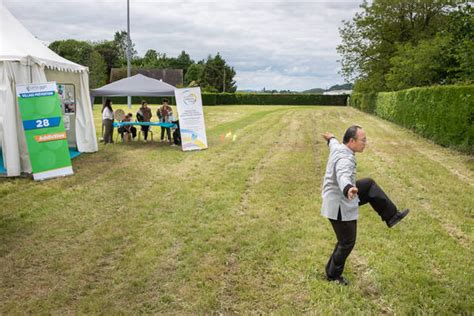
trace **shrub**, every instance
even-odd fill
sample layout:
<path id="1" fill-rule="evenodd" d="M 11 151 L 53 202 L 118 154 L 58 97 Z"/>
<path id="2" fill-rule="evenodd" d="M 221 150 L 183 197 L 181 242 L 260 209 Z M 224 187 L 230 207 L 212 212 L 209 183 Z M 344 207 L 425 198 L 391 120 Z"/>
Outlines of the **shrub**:
<path id="1" fill-rule="evenodd" d="M 348 95 L 330 95 L 308 94 L 267 94 L 245 93 L 202 93 L 202 97 L 203 105 L 211 106 L 218 105 L 336 105 L 345 106 L 347 101 Z M 164 97 L 132 97 L 132 104 L 139 104 L 143 98 L 150 104 L 161 104 Z M 118 104 L 127 104 L 127 97 L 110 97 L 113 103 Z M 95 104 L 101 104 L 102 102 L 101 97 L 96 97 L 94 103 Z M 171 104 L 175 104 L 175 101 L 174 97 L 166 97 L 170 100 Z"/>
<path id="2" fill-rule="evenodd" d="M 474 152 L 474 85 L 468 86 L 439 86 L 420 88 L 415 88 L 393 92 L 384 92 L 378 93 L 372 102 L 372 96 L 356 94 L 351 97 L 351 106 L 364 110 L 374 107 L 376 115 L 412 130 L 427 138 L 431 139 L 440 145 L 453 147 L 470 153 Z"/>
<path id="3" fill-rule="evenodd" d="M 349 105 L 350 105 L 363 111 L 369 113 L 374 113 L 375 109 L 376 101 L 377 97 L 377 93 L 354 93 L 350 96 L 349 101 Z"/>
<path id="4" fill-rule="evenodd" d="M 203 101 L 204 105 L 340 105 L 345 106 L 348 95 L 331 95 L 309 94 L 268 94 L 246 93 L 223 93 L 213 94 L 216 96 L 215 103 L 209 103 L 205 102 L 204 93 L 203 96 Z"/>

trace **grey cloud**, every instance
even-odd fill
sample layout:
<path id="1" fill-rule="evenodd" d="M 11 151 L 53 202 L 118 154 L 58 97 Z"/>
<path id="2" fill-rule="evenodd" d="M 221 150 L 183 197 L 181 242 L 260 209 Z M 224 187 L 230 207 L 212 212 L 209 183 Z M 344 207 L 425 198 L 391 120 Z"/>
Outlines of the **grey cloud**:
<path id="1" fill-rule="evenodd" d="M 209 54 L 221 53 L 228 63 L 236 69 L 238 88 L 250 88 L 257 89 L 273 87 L 280 89 L 302 90 L 318 86 L 323 87 L 342 82 L 342 78 L 337 74 L 339 57 L 335 49 L 340 42 L 338 29 L 342 24 L 341 20 L 350 20 L 359 7 L 360 1 L 294 1 L 272 0 L 255 2 L 250 0 L 192 1 L 131 1 L 131 35 L 140 56 L 150 48 L 174 57 L 184 50 L 195 60 L 205 59 Z M 112 39 L 115 31 L 126 29 L 126 2 L 117 0 L 89 0 L 75 1 L 31 0 L 3 0 L 5 6 L 38 38 L 49 42 L 60 39 L 72 38 L 92 41 Z"/>

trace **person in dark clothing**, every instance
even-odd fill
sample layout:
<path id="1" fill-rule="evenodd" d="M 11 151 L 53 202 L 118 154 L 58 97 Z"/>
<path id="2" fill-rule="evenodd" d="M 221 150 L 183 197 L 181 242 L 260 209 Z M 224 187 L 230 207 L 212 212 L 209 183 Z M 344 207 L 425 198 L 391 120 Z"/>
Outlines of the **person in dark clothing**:
<path id="1" fill-rule="evenodd" d="M 113 133 L 114 129 L 113 125 L 114 119 L 114 113 L 112 107 L 112 102 L 110 99 L 106 99 L 102 109 L 102 120 L 104 128 L 104 136 L 103 136 L 105 145 L 106 144 L 111 143 L 113 143 Z"/>
<path id="2" fill-rule="evenodd" d="M 169 123 L 171 122 L 170 118 L 172 117 L 173 113 L 172 114 L 172 109 L 169 105 L 169 103 L 168 99 L 163 99 L 163 103 L 161 107 L 158 108 L 157 113 L 161 123 Z M 162 125 L 161 130 L 161 136 L 160 138 L 163 143 L 164 140 L 164 136 L 166 131 L 168 141 L 171 145 L 171 129 L 168 127 L 163 127 Z"/>
<path id="3" fill-rule="evenodd" d="M 148 107 L 148 103 L 146 101 L 142 101 L 141 106 L 138 111 L 137 114 L 137 120 L 140 122 L 150 122 L 152 115 L 151 109 Z M 150 126 L 141 126 L 141 130 L 144 136 L 144 141 L 147 142 L 148 133 Z"/>
<path id="4" fill-rule="evenodd" d="M 122 141 L 127 140 L 132 140 L 130 139 L 129 138 L 130 135 L 134 140 L 137 134 L 137 128 L 132 125 L 125 125 L 121 127 L 118 130 L 121 135 Z M 132 113 L 128 113 L 122 121 L 123 122 L 132 122 L 133 115 Z"/>
<path id="5" fill-rule="evenodd" d="M 333 134 L 327 132 L 321 136 L 328 142 L 330 153 L 327 164 L 322 191 L 323 202 L 321 211 L 321 215 L 329 219 L 337 238 L 336 246 L 326 265 L 326 275 L 328 280 L 344 285 L 348 284 L 347 279 L 342 276 L 346 260 L 355 245 L 357 232 L 357 223 L 359 206 L 369 203 L 389 228 L 400 222 L 410 211 L 406 209 L 400 212 L 395 205 L 373 179 L 367 178 L 356 181 L 356 152 L 363 152 L 367 141 L 365 131 L 359 126 L 354 125 L 347 129 L 343 138 L 343 144 L 339 143 Z"/>
<path id="6" fill-rule="evenodd" d="M 181 145 L 182 141 L 181 140 L 181 135 L 180 131 L 179 120 L 171 122 L 173 123 L 177 126 L 173 131 L 173 139 L 174 145 Z"/>

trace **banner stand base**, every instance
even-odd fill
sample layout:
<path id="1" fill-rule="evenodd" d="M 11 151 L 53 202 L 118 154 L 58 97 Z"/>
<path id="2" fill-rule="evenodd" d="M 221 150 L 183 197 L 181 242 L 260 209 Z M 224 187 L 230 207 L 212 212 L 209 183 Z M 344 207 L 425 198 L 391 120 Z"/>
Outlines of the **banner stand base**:
<path id="1" fill-rule="evenodd" d="M 73 174 L 73 170 L 71 166 L 67 167 L 55 169 L 33 174 L 33 179 L 36 181 L 40 181 L 57 177 L 71 175 Z"/>

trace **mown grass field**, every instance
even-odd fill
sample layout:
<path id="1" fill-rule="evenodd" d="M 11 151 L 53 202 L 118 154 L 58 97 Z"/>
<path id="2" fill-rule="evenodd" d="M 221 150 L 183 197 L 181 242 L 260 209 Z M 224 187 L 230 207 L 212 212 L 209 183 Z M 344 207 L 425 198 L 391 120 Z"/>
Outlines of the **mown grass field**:
<path id="1" fill-rule="evenodd" d="M 328 314 L 474 314 L 474 279 L 473 250 L 474 158 L 441 147 L 383 120 L 347 107 L 227 106 L 205 108 L 209 149 L 201 152 L 184 152 L 157 142 L 159 129 L 155 128 L 155 142 L 126 144 L 100 145 L 99 153 L 82 155 L 73 161 L 74 176 L 37 183 L 28 178 L 0 179 L 0 314 L 128 314 L 151 313 L 161 314 L 260 313 L 295 314 L 305 313 Z M 358 177 L 372 176 L 399 206 L 411 208 L 410 217 L 392 229 L 388 229 L 368 206 L 362 206 L 356 247 L 348 260 L 345 274 L 352 283 L 346 288 L 324 281 L 324 266 L 334 246 L 335 237 L 329 222 L 320 216 L 320 191 L 328 150 L 319 133 L 330 131 L 340 136 L 353 122 L 362 125 L 368 134 L 368 147 L 358 158 Z M 230 131 L 237 136 L 235 140 L 219 138 Z M 100 114 L 97 108 L 95 112 L 98 133 L 100 129 Z"/>

